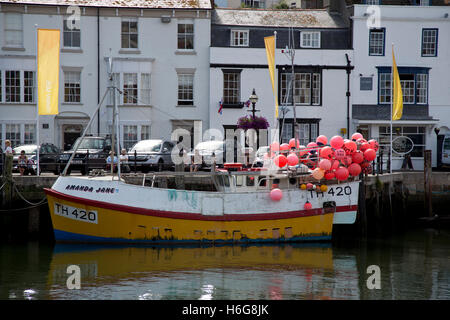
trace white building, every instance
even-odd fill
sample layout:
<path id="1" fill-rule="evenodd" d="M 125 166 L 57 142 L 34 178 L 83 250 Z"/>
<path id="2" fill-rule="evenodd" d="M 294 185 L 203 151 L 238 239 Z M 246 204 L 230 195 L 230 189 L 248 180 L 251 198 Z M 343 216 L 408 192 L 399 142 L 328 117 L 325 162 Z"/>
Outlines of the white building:
<path id="1" fill-rule="evenodd" d="M 432 164 L 436 167 L 438 155 L 438 142 L 445 133 L 450 133 L 450 16 L 450 6 L 408 6 L 384 5 L 371 7 L 367 5 L 354 5 L 352 16 L 353 24 L 354 70 L 352 77 L 352 131 L 359 130 L 368 138 L 375 138 L 386 146 L 385 155 L 389 153 L 390 133 L 390 77 L 392 62 L 392 44 L 394 44 L 395 57 L 402 85 L 404 106 L 402 119 L 393 122 L 393 136 L 408 136 L 414 143 L 414 148 L 410 155 L 414 169 L 419 170 L 423 168 L 424 150 L 432 150 Z M 393 169 L 401 168 L 404 157 L 394 153 L 393 160 Z M 435 128 L 439 129 L 439 137 L 435 132 Z"/>
<path id="2" fill-rule="evenodd" d="M 0 140 L 3 148 L 5 139 L 11 139 L 13 146 L 36 141 L 36 28 L 61 29 L 59 114 L 55 116 L 40 116 L 40 141 L 53 143 L 67 149 L 86 126 L 108 86 L 108 59 L 113 58 L 114 83 L 124 93 L 116 96 L 120 114 L 120 138 L 123 146 L 129 147 L 138 140 L 152 138 L 170 138 L 173 130 L 182 126 L 190 132 L 201 132 L 208 122 L 210 20 L 211 6 L 210 1 L 165 0 L 105 1 L 86 0 L 78 1 L 65 0 L 56 2 L 51 0 L 33 1 L 2 1 L 0 6 Z M 111 131 L 113 98 L 108 96 L 93 122 L 91 134 L 105 134 Z M 74 21 L 79 24 L 74 29 L 67 26 Z"/>
<path id="3" fill-rule="evenodd" d="M 286 115 L 282 132 L 282 139 L 284 143 L 294 136 L 293 119 L 292 95 L 287 93 L 287 86 L 291 77 L 291 62 L 281 50 L 288 45 L 289 31 L 293 32 L 295 53 L 294 68 L 295 75 L 294 88 L 298 132 L 302 145 L 314 140 L 318 135 L 323 134 L 329 137 L 345 133 L 350 115 L 346 113 L 350 101 L 347 97 L 348 85 L 347 69 L 351 72 L 351 66 L 347 68 L 347 55 L 352 65 L 353 53 L 351 46 L 351 34 L 347 19 L 340 14 L 323 10 L 249 10 L 217 9 L 213 12 L 211 29 L 210 110 L 210 127 L 222 131 L 235 128 L 239 117 L 250 114 L 251 107 L 245 105 L 254 88 L 259 99 L 255 109 L 262 110 L 256 114 L 264 117 L 268 120 L 271 130 L 282 126 L 282 112 L 280 111 L 278 121 L 275 117 L 274 98 L 268 68 L 264 37 L 273 35 L 277 31 L 276 74 L 279 89 L 277 98 L 280 106 L 285 105 L 289 111 Z M 218 113 L 220 100 L 223 102 L 222 114 Z M 259 141 L 261 145 L 268 141 Z"/>

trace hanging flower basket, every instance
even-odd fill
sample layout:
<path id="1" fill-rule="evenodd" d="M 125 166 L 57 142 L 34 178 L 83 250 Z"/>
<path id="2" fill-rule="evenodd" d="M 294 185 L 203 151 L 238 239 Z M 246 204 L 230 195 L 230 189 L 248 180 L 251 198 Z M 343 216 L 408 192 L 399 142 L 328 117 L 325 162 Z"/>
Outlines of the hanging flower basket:
<path id="1" fill-rule="evenodd" d="M 261 116 L 255 116 L 253 119 L 253 116 L 248 115 L 242 117 L 238 119 L 237 126 L 237 128 L 244 129 L 244 130 L 253 129 L 267 129 L 269 126 L 267 119 Z"/>

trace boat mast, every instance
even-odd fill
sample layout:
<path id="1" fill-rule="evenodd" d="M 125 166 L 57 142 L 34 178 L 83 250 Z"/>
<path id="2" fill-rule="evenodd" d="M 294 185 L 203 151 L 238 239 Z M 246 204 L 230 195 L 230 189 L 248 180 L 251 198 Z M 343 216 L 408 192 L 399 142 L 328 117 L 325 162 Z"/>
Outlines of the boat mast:
<path id="1" fill-rule="evenodd" d="M 292 90 L 291 95 L 292 99 L 293 115 L 293 123 L 294 137 L 297 142 L 298 138 L 298 134 L 296 116 L 296 106 L 295 101 L 294 82 L 295 78 L 294 65 L 295 52 L 294 43 L 294 35 L 293 28 L 289 27 L 288 34 L 288 45 L 284 53 L 290 61 L 291 63 L 291 76 L 290 83 L 288 87 Z M 289 96 L 289 91 L 288 94 Z"/>
<path id="2" fill-rule="evenodd" d="M 112 90 L 113 109 L 112 122 L 111 145 L 111 153 L 110 157 L 111 161 L 111 175 L 114 180 L 114 165 L 115 147 L 117 151 L 117 157 L 118 161 L 117 165 L 119 170 L 117 171 L 119 180 L 120 180 L 121 171 L 120 170 L 120 158 L 119 154 L 120 154 L 119 147 L 120 143 L 117 135 L 117 140 L 116 138 L 116 133 L 118 136 L 119 131 L 119 123 L 116 118 L 118 117 L 118 108 L 116 98 L 116 88 L 114 84 L 113 73 L 113 66 L 112 59 L 110 56 L 108 59 L 108 64 L 109 90 Z"/>

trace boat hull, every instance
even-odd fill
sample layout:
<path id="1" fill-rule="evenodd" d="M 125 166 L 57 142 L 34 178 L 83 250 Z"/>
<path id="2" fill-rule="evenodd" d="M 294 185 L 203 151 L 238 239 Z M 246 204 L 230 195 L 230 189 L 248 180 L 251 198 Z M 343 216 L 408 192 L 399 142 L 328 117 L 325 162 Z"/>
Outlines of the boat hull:
<path id="1" fill-rule="evenodd" d="M 83 199 L 69 196 L 47 189 L 47 197 L 56 241 L 63 242 L 122 243 L 170 243 L 241 242 L 305 241 L 318 241 L 331 239 L 333 220 L 333 213 L 325 213 L 322 209 L 284 213 L 278 213 L 258 215 L 242 215 L 231 217 L 216 216 L 204 217 L 188 213 L 166 213 L 154 210 L 143 209 Z"/>

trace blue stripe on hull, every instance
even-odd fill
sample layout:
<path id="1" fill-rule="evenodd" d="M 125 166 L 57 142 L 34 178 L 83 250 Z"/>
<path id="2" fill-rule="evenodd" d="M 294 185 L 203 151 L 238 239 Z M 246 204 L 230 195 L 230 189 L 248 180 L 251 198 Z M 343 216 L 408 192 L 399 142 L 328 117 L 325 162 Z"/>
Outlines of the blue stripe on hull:
<path id="1" fill-rule="evenodd" d="M 58 242 L 74 242 L 97 243 L 138 244 L 190 244 L 195 243 L 200 244 L 213 243 L 217 244 L 224 243 L 243 243 L 256 242 L 260 243 L 265 242 L 293 242 L 316 241 L 331 241 L 331 236 L 300 236 L 287 239 L 273 240 L 275 239 L 253 239 L 227 240 L 205 240 L 207 239 L 199 240 L 161 240 L 139 239 L 109 238 L 85 235 L 54 229 L 55 240 Z"/>

